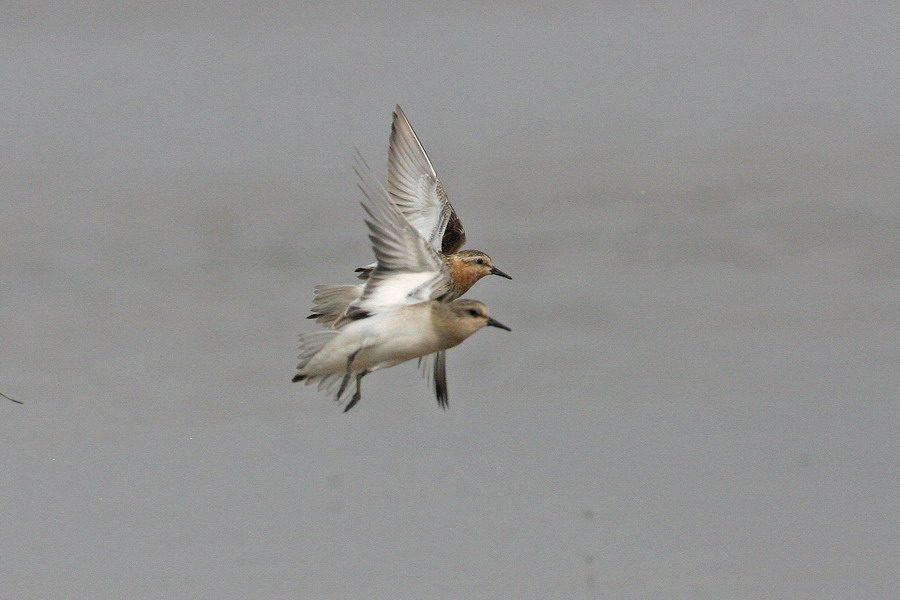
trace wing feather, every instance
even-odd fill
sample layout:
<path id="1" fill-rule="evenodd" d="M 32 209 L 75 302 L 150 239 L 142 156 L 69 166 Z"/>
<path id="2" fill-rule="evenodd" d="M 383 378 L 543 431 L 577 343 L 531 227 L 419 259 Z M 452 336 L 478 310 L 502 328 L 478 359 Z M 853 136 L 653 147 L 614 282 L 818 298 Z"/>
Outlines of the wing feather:
<path id="1" fill-rule="evenodd" d="M 458 251 L 465 243 L 465 231 L 424 149 L 400 107 L 396 106 L 393 118 L 389 147 L 388 170 L 388 193 L 401 212 L 435 250 L 448 254 Z"/>
<path id="2" fill-rule="evenodd" d="M 354 319 L 406 305 L 434 299 L 442 294 L 449 282 L 450 275 L 445 263 L 437 253 L 401 213 L 391 200 L 386 190 L 374 177 L 365 162 L 357 152 L 357 162 L 355 170 L 359 179 L 359 186 L 365 197 L 362 205 L 368 216 L 366 222 L 377 264 L 367 280 L 360 299 L 351 304 L 347 312 L 347 318 Z"/>

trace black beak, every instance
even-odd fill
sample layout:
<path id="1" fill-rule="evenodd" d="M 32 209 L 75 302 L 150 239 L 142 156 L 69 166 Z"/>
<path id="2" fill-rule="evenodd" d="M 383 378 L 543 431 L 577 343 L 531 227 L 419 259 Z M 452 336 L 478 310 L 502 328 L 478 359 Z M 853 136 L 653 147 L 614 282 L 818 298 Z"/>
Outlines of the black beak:
<path id="1" fill-rule="evenodd" d="M 490 274 L 497 275 L 510 280 L 512 279 L 509 275 L 502 271 L 492 266 L 490 272 Z"/>
<path id="2" fill-rule="evenodd" d="M 487 325 L 503 329 L 508 331 L 512 330 L 508 327 L 499 322 L 492 318 L 488 317 L 487 321 Z"/>

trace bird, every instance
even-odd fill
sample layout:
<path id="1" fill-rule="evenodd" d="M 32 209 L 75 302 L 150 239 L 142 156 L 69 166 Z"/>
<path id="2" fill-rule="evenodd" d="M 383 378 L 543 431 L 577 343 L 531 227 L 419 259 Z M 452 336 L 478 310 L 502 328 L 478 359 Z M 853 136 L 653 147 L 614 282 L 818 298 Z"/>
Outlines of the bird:
<path id="1" fill-rule="evenodd" d="M 476 300 L 462 299 L 448 300 L 448 285 L 451 275 L 447 264 L 395 206 L 387 192 L 368 172 L 358 171 L 366 201 L 361 204 L 368 215 L 366 221 L 376 260 L 360 296 L 348 306 L 338 327 L 300 334 L 299 364 L 292 381 L 318 385 L 318 389 L 334 396 L 339 403 L 350 395 L 343 412 L 350 410 L 361 398 L 361 379 L 371 372 L 454 347 L 481 328 L 491 326 L 510 331 L 509 327 L 492 318 L 485 304 Z M 355 389 L 350 396 L 351 379 Z"/>
<path id="2" fill-rule="evenodd" d="M 444 296 L 449 301 L 462 297 L 478 280 L 488 275 L 495 275 L 512 280 L 509 275 L 494 266 L 491 258 L 484 252 L 477 250 L 460 250 L 466 241 L 465 231 L 428 156 L 401 107 L 397 105 L 394 110 L 389 145 L 387 191 L 391 201 L 397 206 L 401 213 L 439 255 L 446 265 L 450 275 L 443 287 L 434 291 L 437 296 Z M 313 304 L 309 318 L 327 326 L 338 327 L 342 322 L 347 309 L 363 292 L 364 284 L 351 285 L 316 285 Z M 445 352 L 441 351 L 434 356 L 433 367 L 426 357 L 421 363 L 424 370 L 431 373 L 436 398 L 441 408 L 447 408 L 449 400 L 447 385 Z M 368 166 L 357 150 L 355 154 L 355 170 L 362 181 L 366 178 L 361 171 L 369 172 Z M 360 279 L 367 280 L 375 264 L 355 269 Z"/>
<path id="3" fill-rule="evenodd" d="M 1 392 L 0 393 L 0 397 L 2 397 L 15 403 L 19 404 L 23 404 L 24 403 L 20 401 L 7 396 Z"/>

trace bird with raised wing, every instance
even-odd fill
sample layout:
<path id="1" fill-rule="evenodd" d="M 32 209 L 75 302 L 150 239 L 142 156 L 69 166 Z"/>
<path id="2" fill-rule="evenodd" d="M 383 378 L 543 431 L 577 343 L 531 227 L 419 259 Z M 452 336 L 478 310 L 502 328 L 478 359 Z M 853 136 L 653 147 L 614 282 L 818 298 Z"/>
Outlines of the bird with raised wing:
<path id="1" fill-rule="evenodd" d="M 491 274 L 510 279 L 512 277 L 495 267 L 489 255 L 477 250 L 459 250 L 466 242 L 465 231 L 428 156 L 401 108 L 396 105 L 393 117 L 389 147 L 388 170 L 388 193 L 391 200 L 411 224 L 439 255 L 447 267 L 449 277 L 441 289 L 435 290 L 436 295 L 451 300 L 461 297 L 480 279 Z M 364 284 L 351 285 L 316 285 L 311 317 L 321 323 L 339 327 L 348 307 L 363 294 Z M 439 405 L 446 409 L 448 402 L 445 355 L 442 350 L 434 356 L 433 370 L 427 358 L 422 364 L 426 372 L 432 373 L 433 385 Z M 370 170 L 358 152 L 355 169 L 362 180 L 361 172 Z M 367 279 L 375 265 L 357 268 L 360 279 Z"/>
<path id="2" fill-rule="evenodd" d="M 340 402 L 348 398 L 345 413 L 361 399 L 361 379 L 369 373 L 454 347 L 485 325 L 510 330 L 506 326 L 490 317 L 487 307 L 481 302 L 473 300 L 447 300 L 450 274 L 447 264 L 403 215 L 368 171 L 358 167 L 362 190 L 367 198 L 363 205 L 368 217 L 366 221 L 376 260 L 360 295 L 345 308 L 338 327 L 300 335 L 300 360 L 293 382 L 313 383 Z M 351 396 L 351 379 L 354 383 Z"/>

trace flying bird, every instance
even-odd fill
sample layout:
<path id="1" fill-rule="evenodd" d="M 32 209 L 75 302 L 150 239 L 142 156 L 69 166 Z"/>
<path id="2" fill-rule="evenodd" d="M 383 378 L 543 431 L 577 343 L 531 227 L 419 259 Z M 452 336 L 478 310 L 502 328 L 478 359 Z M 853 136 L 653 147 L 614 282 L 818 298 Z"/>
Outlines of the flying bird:
<path id="1" fill-rule="evenodd" d="M 293 382 L 316 383 L 319 389 L 333 395 L 339 403 L 349 398 L 345 413 L 361 399 L 361 379 L 369 373 L 454 347 L 486 325 L 510 330 L 491 317 L 485 304 L 475 300 L 450 299 L 451 271 L 445 260 L 398 209 L 384 189 L 361 162 L 356 169 L 366 199 L 362 204 L 368 216 L 366 220 L 376 260 L 359 295 L 344 307 L 336 328 L 300 334 L 300 360 Z"/>
<path id="2" fill-rule="evenodd" d="M 441 297 L 448 302 L 463 296 L 478 280 L 490 274 L 510 279 L 509 275 L 495 267 L 487 254 L 478 250 L 460 250 L 467 240 L 464 228 L 445 191 L 428 156 L 399 104 L 394 111 L 389 145 L 387 191 L 390 199 L 408 221 L 437 253 L 446 266 L 449 276 L 439 289 L 434 290 L 434 298 Z M 363 293 L 364 285 L 316 285 L 311 317 L 321 323 L 337 327 L 341 325 L 348 309 Z M 433 368 L 428 356 L 422 362 L 423 369 L 431 371 L 434 390 L 440 407 L 447 408 L 448 394 L 445 351 L 441 350 L 434 355 Z M 368 172 L 368 166 L 357 151 L 355 168 L 361 180 L 365 180 L 362 170 Z M 367 280 L 376 265 L 372 264 L 356 269 L 360 279 Z"/>

